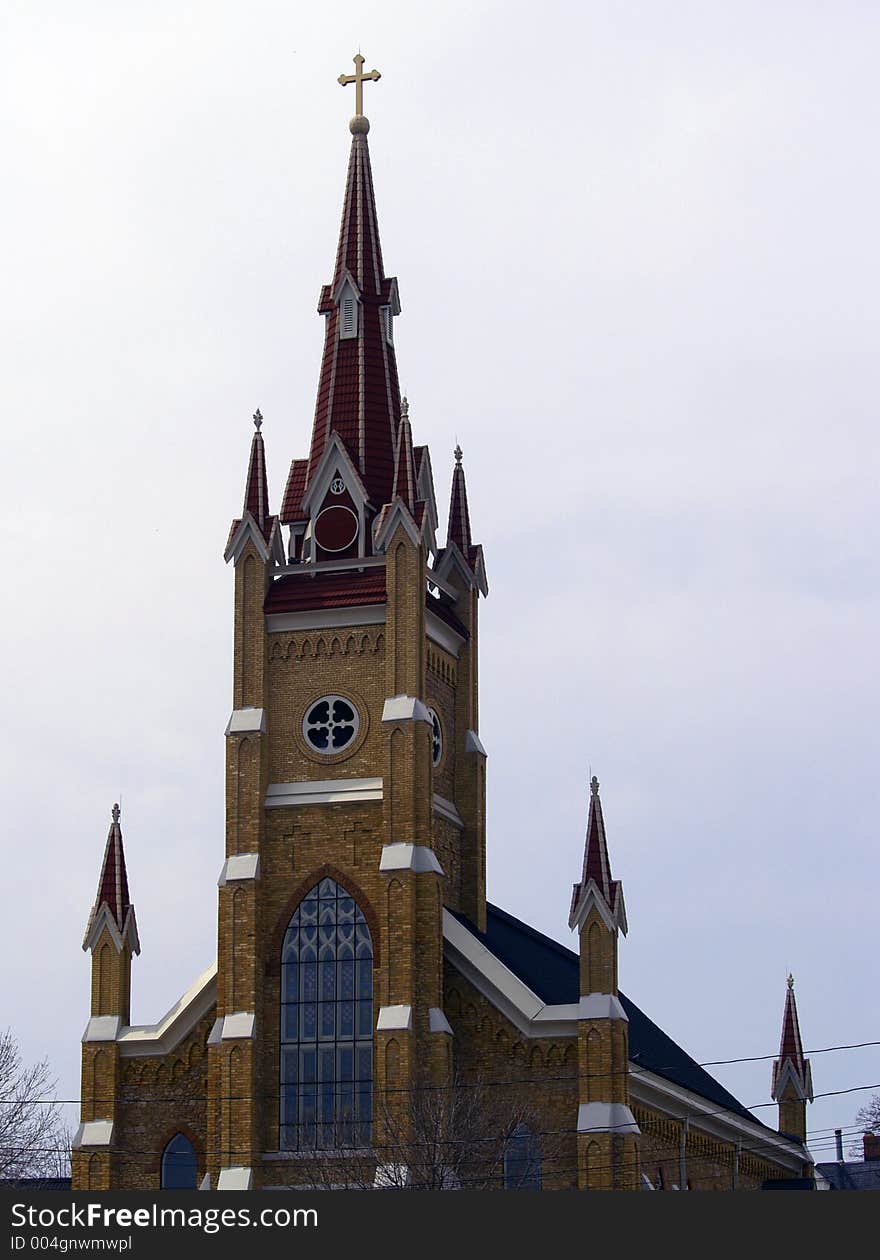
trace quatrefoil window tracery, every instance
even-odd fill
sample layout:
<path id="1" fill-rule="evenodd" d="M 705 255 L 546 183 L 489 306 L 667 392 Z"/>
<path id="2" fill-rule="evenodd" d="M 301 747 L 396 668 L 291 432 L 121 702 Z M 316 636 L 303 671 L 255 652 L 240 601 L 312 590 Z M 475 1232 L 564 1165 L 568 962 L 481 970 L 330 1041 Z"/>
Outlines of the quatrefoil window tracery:
<path id="1" fill-rule="evenodd" d="M 331 755 L 341 752 L 353 742 L 358 733 L 360 721 L 357 709 L 348 699 L 338 695 L 327 695 L 314 702 L 307 710 L 302 724 L 303 736 L 310 747 L 321 753 Z"/>

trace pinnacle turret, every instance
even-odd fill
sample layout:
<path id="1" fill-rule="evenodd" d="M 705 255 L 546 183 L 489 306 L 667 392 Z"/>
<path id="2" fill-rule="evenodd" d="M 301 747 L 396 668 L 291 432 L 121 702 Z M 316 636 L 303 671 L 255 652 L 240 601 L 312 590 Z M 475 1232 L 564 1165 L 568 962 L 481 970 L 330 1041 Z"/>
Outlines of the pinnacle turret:
<path id="1" fill-rule="evenodd" d="M 120 806 L 114 803 L 111 813 L 111 823 L 107 838 L 95 902 L 90 912 L 83 944 L 84 949 L 93 948 L 104 924 L 111 925 L 111 934 L 118 938 L 118 946 L 127 935 L 133 952 L 140 953 L 134 909 L 130 899 L 127 873 L 120 820 Z"/>

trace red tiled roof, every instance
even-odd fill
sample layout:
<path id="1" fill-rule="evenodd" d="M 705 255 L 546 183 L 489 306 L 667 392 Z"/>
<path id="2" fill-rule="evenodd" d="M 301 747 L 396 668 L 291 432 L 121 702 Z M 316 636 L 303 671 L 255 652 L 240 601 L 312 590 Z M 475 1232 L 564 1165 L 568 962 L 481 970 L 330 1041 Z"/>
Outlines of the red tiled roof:
<path id="1" fill-rule="evenodd" d="M 386 600 L 385 571 L 383 567 L 359 572 L 350 570 L 317 572 L 312 576 L 304 574 L 289 574 L 274 581 L 268 589 L 263 609 L 267 614 L 353 606 L 383 604 Z"/>
<path id="2" fill-rule="evenodd" d="M 453 473 L 447 536 L 447 543 L 455 542 L 465 557 L 469 559 L 469 553 L 472 544 L 465 478 L 460 456 L 460 449 L 456 448 L 456 463 Z"/>
<path id="3" fill-rule="evenodd" d="M 126 915 L 131 905 L 129 893 L 121 829 L 119 822 L 119 806 L 113 805 L 113 819 L 108 835 L 98 887 L 97 895 L 92 917 L 96 916 L 102 904 L 106 903 L 121 933 L 124 927 Z"/>
<path id="4" fill-rule="evenodd" d="M 416 492 L 416 474 L 413 452 L 411 427 L 406 407 L 404 407 L 398 430 L 392 498 L 399 496 L 411 513 L 415 512 Z"/>
<path id="5" fill-rule="evenodd" d="M 245 489 L 243 513 L 250 512 L 264 536 L 268 538 L 269 520 L 270 516 L 264 442 L 261 432 L 257 427 L 252 440 L 250 457 Z M 257 412 L 257 421 L 262 420 Z"/>
<path id="6" fill-rule="evenodd" d="M 320 373 L 310 453 L 308 475 L 317 467 L 332 431 L 337 430 L 358 469 L 372 503 L 379 505 L 390 500 L 394 473 L 395 442 L 400 413 L 400 397 L 394 348 L 387 339 L 380 308 L 391 304 L 393 280 L 384 276 L 367 137 L 356 133 L 352 141 L 333 284 L 323 288 L 318 310 L 327 315 L 323 359 Z M 357 337 L 339 340 L 339 312 L 332 295 L 347 271 L 357 286 L 360 305 Z"/>
<path id="7" fill-rule="evenodd" d="M 302 501 L 305 491 L 309 459 L 294 459 L 291 463 L 283 500 L 280 518 L 282 523 L 287 524 L 304 520 Z"/>

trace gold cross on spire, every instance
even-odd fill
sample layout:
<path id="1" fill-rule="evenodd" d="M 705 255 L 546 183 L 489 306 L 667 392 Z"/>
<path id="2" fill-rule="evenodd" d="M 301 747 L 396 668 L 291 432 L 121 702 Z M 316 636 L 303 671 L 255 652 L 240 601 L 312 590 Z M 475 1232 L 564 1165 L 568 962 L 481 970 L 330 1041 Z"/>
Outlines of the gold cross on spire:
<path id="1" fill-rule="evenodd" d="M 359 52 L 353 59 L 356 67 L 354 75 L 347 75 L 341 74 L 338 78 L 339 85 L 346 86 L 354 82 L 355 86 L 355 117 L 363 117 L 363 84 L 365 80 L 378 81 L 381 76 L 379 71 L 375 69 L 365 74 L 362 69 L 365 59 Z"/>

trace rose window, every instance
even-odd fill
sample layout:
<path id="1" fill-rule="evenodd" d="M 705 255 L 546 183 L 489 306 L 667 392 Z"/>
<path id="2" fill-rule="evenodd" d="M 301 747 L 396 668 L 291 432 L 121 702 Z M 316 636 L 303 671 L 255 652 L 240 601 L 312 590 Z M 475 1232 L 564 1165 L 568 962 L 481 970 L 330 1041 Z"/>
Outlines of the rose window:
<path id="1" fill-rule="evenodd" d="M 318 752 L 331 755 L 341 752 L 355 740 L 359 727 L 359 717 L 356 709 L 350 701 L 338 695 L 327 695 L 312 704 L 305 714 L 302 726 L 303 736 L 307 744 Z"/>

